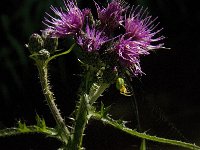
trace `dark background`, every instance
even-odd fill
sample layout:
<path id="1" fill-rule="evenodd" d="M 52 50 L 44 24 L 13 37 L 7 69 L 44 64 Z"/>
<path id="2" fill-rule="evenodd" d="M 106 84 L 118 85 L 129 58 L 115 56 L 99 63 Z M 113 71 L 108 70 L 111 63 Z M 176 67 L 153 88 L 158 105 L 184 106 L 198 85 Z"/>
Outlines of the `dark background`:
<path id="1" fill-rule="evenodd" d="M 158 21 L 163 29 L 162 34 L 166 37 L 165 41 L 165 46 L 171 48 L 170 50 L 159 50 L 152 54 L 141 59 L 142 70 L 147 74 L 139 78 L 133 79 L 132 84 L 138 105 L 139 118 L 141 130 L 153 135 L 183 140 L 200 145 L 200 113 L 199 104 L 200 83 L 199 75 L 200 65 L 199 58 L 200 41 L 199 34 L 200 10 L 196 1 L 180 0 L 139 0 L 137 1 L 130 1 L 131 4 L 140 4 L 149 8 L 150 13 L 154 16 L 158 16 Z M 29 53 L 25 46 L 31 33 L 35 32 L 40 33 L 40 30 L 45 28 L 42 21 L 46 11 L 50 12 L 49 5 L 59 6 L 63 5 L 62 1 L 44 0 L 8 0 L 1 4 L 0 29 L 1 29 L 0 64 L 0 129 L 16 126 L 18 120 L 24 121 L 28 124 L 35 124 L 35 117 L 36 113 L 45 118 L 47 125 L 51 126 L 55 125 L 54 121 L 45 102 L 42 94 L 37 71 L 32 60 L 28 57 Z M 79 75 L 81 70 L 75 56 L 71 53 L 52 62 L 50 70 L 51 75 L 50 79 L 53 86 L 53 90 L 57 98 L 58 105 L 63 115 L 69 116 L 75 107 L 76 94 L 80 81 Z M 96 121 L 91 121 L 88 126 L 84 140 L 84 146 L 89 150 L 122 150 L 137 149 L 138 139 L 129 136 L 102 124 Z M 130 121 L 129 126 L 133 128 L 138 128 L 138 122 L 135 114 L 135 110 L 132 104 L 133 100 L 129 97 L 124 97 L 119 94 L 113 85 L 105 94 L 101 100 L 107 105 L 112 104 L 111 113 L 115 119 L 119 118 Z M 37 150 L 44 149 L 53 150 L 59 147 L 60 143 L 50 138 L 46 138 L 42 135 L 25 136 L 27 135 L 8 138 L 0 138 L 0 149 L 4 150 L 15 148 L 15 149 L 28 150 L 26 149 Z M 149 149 L 167 149 L 169 150 L 178 148 L 153 143 L 149 143 Z M 94 7 L 93 1 L 80 1 L 79 3 L 82 8 L 87 7 Z M 104 4 L 105 0 L 100 2 Z"/>

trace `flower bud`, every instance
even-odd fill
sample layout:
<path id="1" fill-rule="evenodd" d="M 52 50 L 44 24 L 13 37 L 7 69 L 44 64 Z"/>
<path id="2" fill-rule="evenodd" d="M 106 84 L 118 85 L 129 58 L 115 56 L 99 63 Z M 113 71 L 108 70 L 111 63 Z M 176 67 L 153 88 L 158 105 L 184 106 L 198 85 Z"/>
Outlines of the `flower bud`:
<path id="1" fill-rule="evenodd" d="M 39 34 L 35 33 L 34 33 L 30 36 L 28 46 L 29 51 L 33 54 L 34 53 L 38 53 L 42 48 L 43 50 L 43 45 L 44 43 L 42 38 Z"/>
<path id="2" fill-rule="evenodd" d="M 44 39 L 44 49 L 48 50 L 50 53 L 51 54 L 53 54 L 58 47 L 58 38 L 54 37 L 48 37 Z"/>

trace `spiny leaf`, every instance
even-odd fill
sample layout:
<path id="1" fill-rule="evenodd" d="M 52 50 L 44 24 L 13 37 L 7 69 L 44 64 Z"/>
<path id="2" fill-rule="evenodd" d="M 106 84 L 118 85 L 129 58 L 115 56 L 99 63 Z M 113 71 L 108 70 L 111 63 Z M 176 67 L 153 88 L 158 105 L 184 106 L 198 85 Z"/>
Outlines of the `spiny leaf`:
<path id="1" fill-rule="evenodd" d="M 38 127 L 42 129 L 46 129 L 46 124 L 44 118 L 40 118 L 39 115 L 36 115 L 37 128 Z"/>
<path id="2" fill-rule="evenodd" d="M 47 127 L 46 128 L 45 130 L 38 130 L 38 127 L 34 125 L 32 126 L 26 126 L 26 124 L 24 123 L 18 122 L 18 126 L 20 127 L 16 128 L 17 127 L 8 128 L 1 130 L 0 131 L 0 137 L 4 137 L 13 136 L 24 134 L 30 134 L 41 133 L 47 136 L 48 137 L 57 138 L 55 139 L 61 140 L 60 137 L 59 135 L 58 137 L 58 131 L 57 133 L 56 129 Z"/>
<path id="3" fill-rule="evenodd" d="M 145 140 L 153 141 L 156 142 L 166 144 L 168 144 L 185 148 L 193 150 L 200 150 L 200 147 L 194 144 L 184 142 L 170 139 L 163 138 L 150 135 L 149 135 L 145 133 L 141 133 L 131 129 L 123 126 L 120 124 L 115 120 L 107 116 L 106 119 L 104 116 L 104 119 L 100 113 L 93 112 L 93 118 L 101 121 L 106 124 L 110 125 L 126 133 L 139 138 Z M 142 150 L 146 150 L 144 148 L 146 148 L 145 142 L 144 140 L 141 147 L 144 149 L 140 149 Z"/>
<path id="4" fill-rule="evenodd" d="M 30 129 L 28 129 L 24 121 L 23 123 L 20 121 L 18 121 L 18 128 L 20 132 L 30 132 Z"/>
<path id="5" fill-rule="evenodd" d="M 19 133 L 19 129 L 17 128 L 5 128 L 7 129 L 0 130 L 0 137 L 13 136 L 20 134 Z M 21 133 L 21 132 L 20 131 L 20 133 Z"/>

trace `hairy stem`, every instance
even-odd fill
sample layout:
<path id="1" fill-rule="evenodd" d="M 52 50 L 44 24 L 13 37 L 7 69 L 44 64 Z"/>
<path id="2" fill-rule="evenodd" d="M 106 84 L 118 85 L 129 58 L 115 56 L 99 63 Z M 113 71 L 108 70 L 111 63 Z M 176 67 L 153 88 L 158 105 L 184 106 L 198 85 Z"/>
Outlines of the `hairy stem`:
<path id="1" fill-rule="evenodd" d="M 89 104 L 89 98 L 87 94 L 83 94 L 80 98 L 80 102 L 78 108 L 76 117 L 74 130 L 72 140 L 72 142 L 70 146 L 70 150 L 80 150 L 82 146 L 82 141 L 84 132 L 86 125 L 87 122 L 89 118 L 88 115 L 88 108 L 90 107 Z"/>
<path id="2" fill-rule="evenodd" d="M 67 144 L 70 133 L 68 129 L 65 124 L 64 120 L 61 115 L 58 108 L 57 107 L 55 103 L 55 101 L 54 94 L 52 93 L 48 79 L 48 68 L 46 63 L 42 61 L 40 62 L 41 61 L 37 62 L 36 62 L 39 73 L 40 82 L 42 87 L 43 93 L 47 102 L 48 105 L 55 120 L 58 126 L 61 131 L 61 137 L 65 143 L 66 144 Z"/>
<path id="3" fill-rule="evenodd" d="M 101 115 L 97 113 L 93 113 L 94 120 L 95 119 L 99 120 L 106 124 L 110 125 L 120 130 L 133 136 L 135 136 L 139 138 L 151 141 L 156 142 L 167 144 L 168 144 L 181 147 L 186 148 L 193 150 L 200 150 L 200 147 L 194 144 L 184 142 L 175 140 L 167 139 L 154 136 L 149 135 L 145 133 L 141 133 L 136 131 L 123 126 L 123 125 L 120 124 L 116 121 L 108 117 L 103 119 Z"/>

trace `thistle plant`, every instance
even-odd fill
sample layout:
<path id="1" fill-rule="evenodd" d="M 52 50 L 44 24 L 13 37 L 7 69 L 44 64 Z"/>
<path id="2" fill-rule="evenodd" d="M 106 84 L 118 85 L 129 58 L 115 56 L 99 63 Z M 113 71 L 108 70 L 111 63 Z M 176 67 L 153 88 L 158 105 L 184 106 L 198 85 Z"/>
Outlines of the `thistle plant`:
<path id="1" fill-rule="evenodd" d="M 30 36 L 28 44 L 26 44 L 27 48 L 30 52 L 30 58 L 33 59 L 38 70 L 41 86 L 46 102 L 49 107 L 50 111 L 54 118 L 57 126 L 55 127 L 47 127 L 45 120 L 37 115 L 36 119 L 38 124 L 29 126 L 22 122 L 18 122 L 18 127 L 4 129 L 0 131 L 0 137 L 22 134 L 42 133 L 49 137 L 55 138 L 63 143 L 60 149 L 67 150 L 75 150 L 88 149 L 83 147 L 83 139 L 85 135 L 85 129 L 91 119 L 95 119 L 126 133 L 141 139 L 140 150 L 145 150 L 147 146 L 145 141 L 147 140 L 160 143 L 173 145 L 190 149 L 198 150 L 200 147 L 190 143 L 149 135 L 127 127 L 125 120 L 114 120 L 109 113 L 109 107 L 105 107 L 104 104 L 99 102 L 98 98 L 103 95 L 104 91 L 109 91 L 110 85 L 115 84 L 118 91 L 125 96 L 131 96 L 127 81 L 144 74 L 141 67 L 140 62 L 141 57 L 148 55 L 153 51 L 165 48 L 163 41 L 165 37 L 160 35 L 163 28 L 158 28 L 157 18 L 153 18 L 148 12 L 148 10 L 140 6 L 130 6 L 125 2 L 121 0 L 113 0 L 104 7 L 94 1 L 97 13 L 97 18 L 95 18 L 91 9 L 87 8 L 81 10 L 78 6 L 76 0 L 64 0 L 64 9 L 51 6 L 53 15 L 47 13 L 44 20 L 45 29 L 41 30 L 41 34 L 35 33 Z M 79 98 L 76 102 L 76 106 L 71 116 L 62 116 L 61 112 L 56 104 L 57 100 L 51 88 L 51 84 L 48 78 L 49 75 L 48 70 L 50 66 L 50 62 L 57 58 L 72 52 L 75 53 L 78 61 L 83 69 L 82 74 L 82 82 L 77 92 Z M 58 49 L 59 43 L 59 39 L 64 39 L 71 38 L 73 43 L 67 51 L 65 47 Z M 69 123 L 63 119 L 68 117 L 73 120 Z M 101 104 L 100 109 L 97 104 Z"/>

